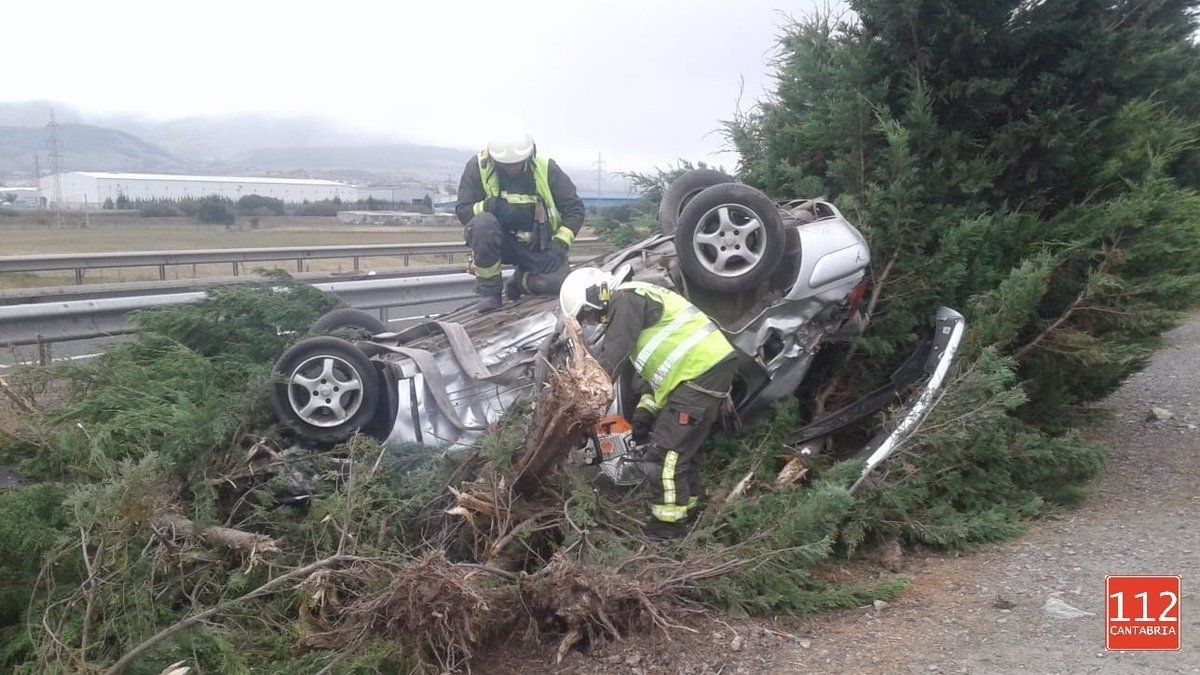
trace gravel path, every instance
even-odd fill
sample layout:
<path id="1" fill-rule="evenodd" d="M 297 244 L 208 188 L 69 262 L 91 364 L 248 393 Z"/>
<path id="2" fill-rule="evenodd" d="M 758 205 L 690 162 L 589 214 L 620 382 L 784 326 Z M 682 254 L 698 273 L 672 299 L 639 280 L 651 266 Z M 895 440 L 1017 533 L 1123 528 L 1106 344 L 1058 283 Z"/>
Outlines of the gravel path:
<path id="1" fill-rule="evenodd" d="M 1095 434 L 1113 449 L 1111 462 L 1083 506 L 1038 523 L 1026 536 L 963 559 L 938 558 L 921 560 L 911 567 L 912 585 L 893 605 L 877 611 L 843 614 L 814 629 L 811 649 L 789 648 L 776 664 L 776 672 L 832 671 L 836 672 L 1089 673 L 1200 673 L 1200 447 L 1200 315 L 1167 335 L 1167 344 L 1147 369 L 1132 378 L 1105 403 L 1117 416 L 1111 429 Z M 1104 651 L 1104 577 L 1108 574 L 1182 574 L 1182 652 L 1169 653 Z M 1052 618 L 1041 608 L 1051 596 L 1093 615 L 1070 619 Z M 1154 406 L 1172 413 L 1171 419 L 1156 420 L 1149 413 Z M 861 639 L 859 650 L 846 650 L 842 645 Z"/>
<path id="2" fill-rule="evenodd" d="M 635 637 L 600 648 L 590 655 L 572 654 L 557 668 L 517 650 L 491 662 L 500 672 L 623 673 L 725 673 L 1200 673 L 1200 459 L 1200 314 L 1165 337 L 1167 344 L 1146 370 L 1133 377 L 1105 403 L 1115 413 L 1114 425 L 1093 435 L 1113 448 L 1112 459 L 1089 499 L 1080 507 L 1040 521 L 1024 536 L 965 557 L 910 554 L 900 575 L 911 579 L 908 589 L 892 604 L 776 623 L 751 620 L 704 622 L 695 633 L 675 632 L 669 641 L 655 636 Z M 1180 574 L 1182 578 L 1182 652 L 1106 652 L 1104 648 L 1104 577 L 1109 574 Z M 1091 614 L 1069 619 L 1051 617 L 1042 607 L 1052 597 Z M 1173 417 L 1163 420 L 1149 418 L 1152 406 L 1167 410 Z"/>

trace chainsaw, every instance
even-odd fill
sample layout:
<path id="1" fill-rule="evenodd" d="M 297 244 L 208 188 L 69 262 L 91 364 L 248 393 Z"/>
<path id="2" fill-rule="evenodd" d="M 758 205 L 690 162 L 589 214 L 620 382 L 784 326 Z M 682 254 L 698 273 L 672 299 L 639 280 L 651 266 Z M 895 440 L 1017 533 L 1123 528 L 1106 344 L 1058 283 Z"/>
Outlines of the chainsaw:
<path id="1" fill-rule="evenodd" d="M 644 454 L 647 445 L 634 442 L 632 425 L 621 415 L 613 415 L 605 418 L 595 425 L 590 439 L 583 452 L 583 460 L 585 464 L 595 466 L 617 486 L 624 487 L 634 486 L 642 482 L 646 475 Z"/>

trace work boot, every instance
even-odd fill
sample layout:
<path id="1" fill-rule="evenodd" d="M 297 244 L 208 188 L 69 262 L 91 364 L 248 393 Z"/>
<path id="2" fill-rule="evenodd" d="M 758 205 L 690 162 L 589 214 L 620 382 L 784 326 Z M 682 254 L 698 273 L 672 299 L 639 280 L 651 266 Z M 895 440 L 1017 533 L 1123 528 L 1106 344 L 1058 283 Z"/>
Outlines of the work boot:
<path id="1" fill-rule="evenodd" d="M 477 312 L 481 314 L 495 311 L 500 309 L 502 305 L 501 295 L 498 294 L 494 295 L 489 295 L 481 296 L 476 305 Z"/>
<path id="2" fill-rule="evenodd" d="M 651 519 L 645 525 L 643 529 L 645 535 L 651 539 L 667 541 L 668 540 L 676 540 L 684 538 L 688 532 L 687 526 L 681 523 L 671 523 L 655 519 Z"/>
<path id="3" fill-rule="evenodd" d="M 524 292 L 523 286 L 526 272 L 518 268 L 504 286 L 504 294 L 507 299 L 513 302 L 518 301 Z"/>
<path id="4" fill-rule="evenodd" d="M 480 297 L 477 306 L 477 312 L 482 314 L 500 309 L 502 302 L 501 297 L 503 280 L 498 276 L 493 278 L 483 279 L 476 278 L 475 287 L 475 291 Z"/>

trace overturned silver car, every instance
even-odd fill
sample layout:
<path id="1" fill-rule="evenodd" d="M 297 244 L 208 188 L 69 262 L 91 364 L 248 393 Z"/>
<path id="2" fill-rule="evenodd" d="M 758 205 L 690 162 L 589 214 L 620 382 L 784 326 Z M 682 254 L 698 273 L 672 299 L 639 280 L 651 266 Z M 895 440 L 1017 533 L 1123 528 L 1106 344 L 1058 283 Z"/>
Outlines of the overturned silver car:
<path id="1" fill-rule="evenodd" d="M 666 190 L 660 220 L 663 232 L 591 263 L 620 277 L 664 285 L 686 296 L 716 322 L 738 352 L 739 366 L 732 397 L 743 419 L 756 417 L 795 392 L 822 344 L 855 339 L 863 329 L 858 307 L 864 296 L 870 252 L 863 235 L 830 203 L 813 199 L 776 202 L 718 172 L 703 170 L 686 173 Z M 446 447 L 471 445 L 521 399 L 531 396 L 544 374 L 560 326 L 555 297 L 527 297 L 496 312 L 478 316 L 472 305 L 396 333 L 370 314 L 351 309 L 335 310 L 314 325 L 314 333 L 354 332 L 355 340 L 320 334 L 297 343 L 279 359 L 272 403 L 279 418 L 304 441 L 315 444 L 335 443 L 361 430 L 396 448 L 409 443 Z M 935 334 L 884 389 L 799 430 L 797 439 L 816 440 L 900 400 L 900 394 L 922 379 L 925 386 L 910 398 L 901 423 L 879 435 L 864 452 L 868 472 L 914 432 L 942 386 L 965 328 L 962 315 L 945 307 L 936 316 Z M 617 374 L 613 414 L 632 412 L 642 385 L 631 367 Z M 596 340 L 602 327 L 587 335 Z"/>

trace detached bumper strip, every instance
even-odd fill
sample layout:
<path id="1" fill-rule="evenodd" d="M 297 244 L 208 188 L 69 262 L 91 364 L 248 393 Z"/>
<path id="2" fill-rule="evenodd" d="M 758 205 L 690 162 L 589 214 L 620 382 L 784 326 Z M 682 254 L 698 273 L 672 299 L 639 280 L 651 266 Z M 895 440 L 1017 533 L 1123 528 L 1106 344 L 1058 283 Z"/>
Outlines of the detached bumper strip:
<path id="1" fill-rule="evenodd" d="M 926 339 L 892 375 L 888 384 L 883 386 L 860 399 L 797 430 L 788 437 L 788 442 L 793 445 L 800 445 L 816 438 L 830 434 L 873 415 L 889 405 L 903 402 L 904 398 L 902 393 L 930 374 L 925 371 L 932 348 L 932 341 Z"/>
<path id="2" fill-rule="evenodd" d="M 949 337 L 925 388 L 903 419 L 896 427 L 868 457 L 862 473 L 850 489 L 851 494 L 855 493 L 870 473 L 906 441 L 916 431 L 928 412 L 933 406 L 935 396 L 940 392 L 962 339 L 966 325 L 965 319 L 960 313 L 944 307 L 938 310 L 938 330 L 944 334 L 949 330 Z"/>
<path id="3" fill-rule="evenodd" d="M 462 420 L 447 396 L 445 382 L 434 358 L 433 354 L 425 350 L 413 348 L 376 343 L 389 351 L 400 354 L 411 359 L 424 379 L 428 391 L 439 409 L 445 417 L 449 421 L 460 431 L 484 431 L 487 427 L 468 426 Z"/>

